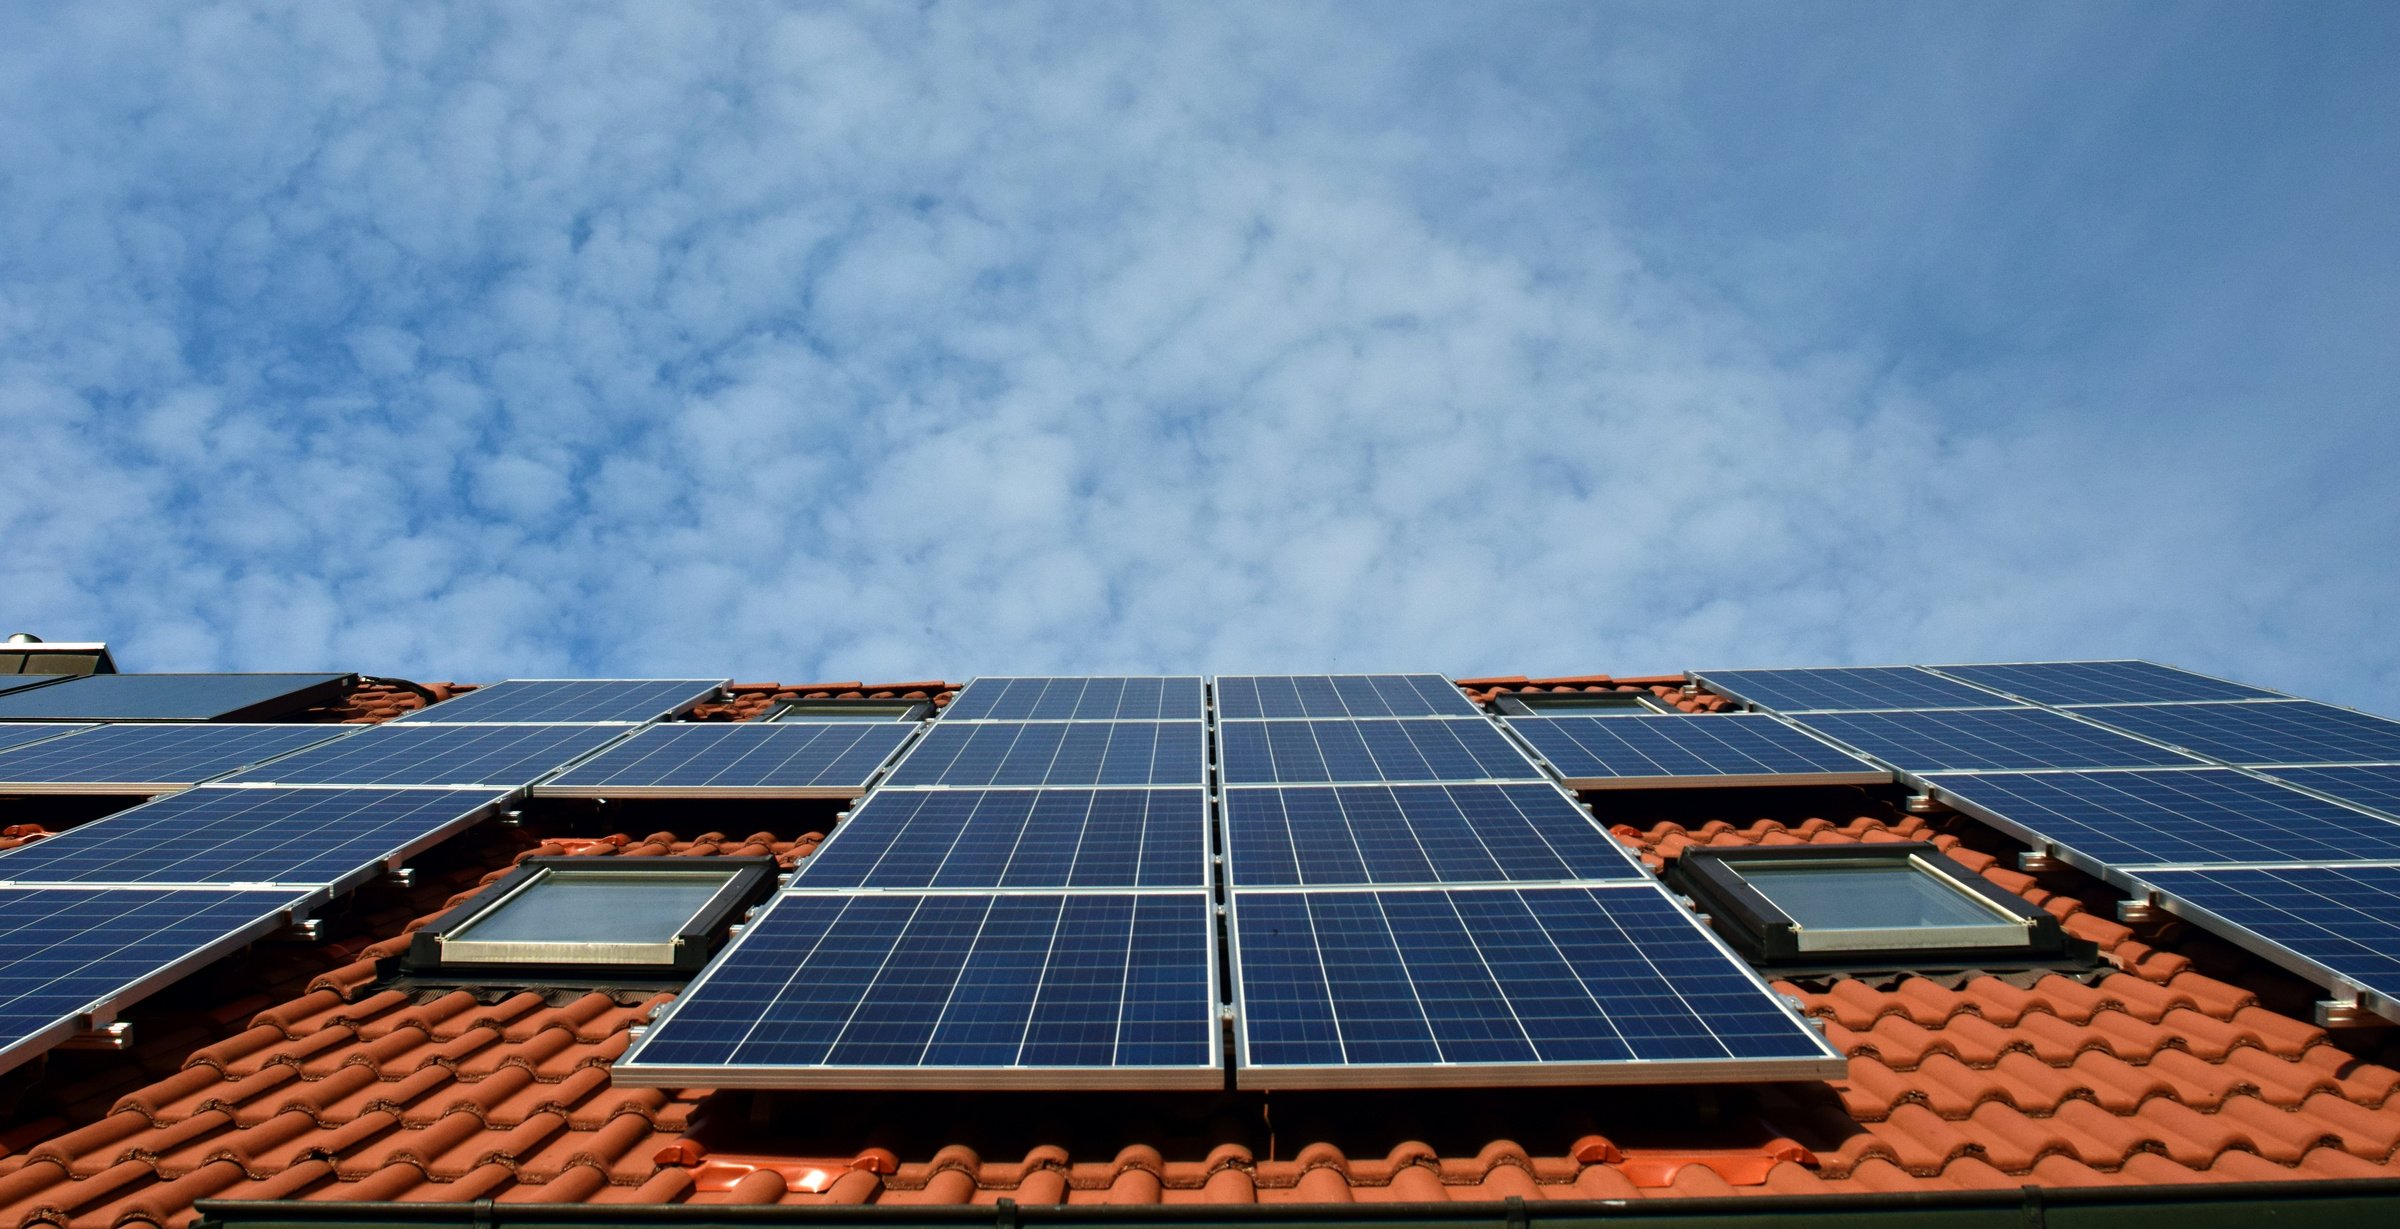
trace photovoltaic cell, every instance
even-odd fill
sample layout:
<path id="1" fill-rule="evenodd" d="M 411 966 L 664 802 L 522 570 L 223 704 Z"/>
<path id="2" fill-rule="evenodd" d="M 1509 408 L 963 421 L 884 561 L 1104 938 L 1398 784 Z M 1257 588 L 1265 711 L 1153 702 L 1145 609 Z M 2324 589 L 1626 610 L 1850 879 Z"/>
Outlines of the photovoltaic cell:
<path id="1" fill-rule="evenodd" d="M 1779 712 L 1998 707 L 2012 706 L 2017 702 L 1912 666 L 1846 667 L 1779 670 L 1715 670 L 1696 672 L 1700 681 L 1712 690 Z"/>
<path id="2" fill-rule="evenodd" d="M 213 778 L 312 744 L 339 740 L 352 733 L 352 727 L 304 724 L 139 724 L 102 725 L 59 739 L 16 746 L 0 752 L 0 786 L 101 793 L 101 788 L 177 788 Z"/>
<path id="3" fill-rule="evenodd" d="M 2400 867 L 2333 866 L 2256 869 L 2194 869 L 2143 872 L 2140 880 L 2173 898 L 2175 911 L 2189 917 L 2192 905 L 2233 928 L 2213 927 L 2240 938 L 2247 931 L 2249 947 L 2262 940 L 2276 951 L 2364 987 L 2379 998 L 2374 1008 L 2400 1019 Z"/>
<path id="4" fill-rule="evenodd" d="M 202 788 L 175 794 L 0 854 L 0 882 L 15 884 L 87 884 L 224 885 L 262 883 L 334 887 L 398 854 L 416 851 L 455 831 L 506 795 L 485 791 L 344 789 L 324 790 Z"/>
<path id="5" fill-rule="evenodd" d="M 1111 889 L 1208 887 L 1208 801 L 1204 790 L 1196 789 L 1108 789 L 882 791 L 836 828 L 832 838 L 801 863 L 794 888 Z"/>
<path id="6" fill-rule="evenodd" d="M 1226 784 L 1350 783 L 1540 779 L 1539 770 L 1488 721 L 1433 718 L 1389 721 L 1310 720 L 1225 722 L 1219 726 L 1220 767 Z"/>
<path id="7" fill-rule="evenodd" d="M 620 1085 L 1004 1088 L 1121 1086 L 1217 1088 L 1220 1084 L 1209 898 L 1206 893 L 993 895 L 784 892 L 611 1070 Z"/>
<path id="8" fill-rule="evenodd" d="M 2297 863 L 2400 860 L 2400 824 L 2226 769 L 1930 776 L 1927 781 L 1945 794 L 1994 815 L 2038 839 L 2052 842 L 2118 869 L 2187 864 Z"/>
<path id="9" fill-rule="evenodd" d="M 0 725 L 0 750 L 93 728 L 89 725 L 70 723 L 25 723 Z"/>
<path id="10" fill-rule="evenodd" d="M 2391 815 L 2400 816 L 2400 766 L 2379 765 L 2318 768 L 2276 768 L 2270 774 L 2280 780 L 2320 792 L 2353 804 L 2373 808 Z"/>
<path id="11" fill-rule="evenodd" d="M 918 727 L 915 723 L 683 722 L 646 727 L 540 788 L 542 793 L 623 796 L 785 796 L 851 797 L 862 793 L 875 773 Z"/>
<path id="12" fill-rule="evenodd" d="M 2037 703 L 2062 706 L 2132 703 L 2283 698 L 2276 693 L 2140 660 L 2117 660 L 1981 665 L 1933 666 L 1939 673 L 1998 690 Z"/>
<path id="13" fill-rule="evenodd" d="M 1068 720 L 1202 720 L 1206 714 L 1202 680 L 1197 676 L 1112 677 L 989 677 L 973 680 L 942 712 L 943 721 L 994 720 L 1029 721 Z"/>
<path id="14" fill-rule="evenodd" d="M 2118 768 L 2197 765 L 2194 759 L 2044 709 L 2016 708 L 1985 710 L 1829 713 L 1808 714 L 1795 719 L 1806 727 L 1910 772 Z"/>
<path id="15" fill-rule="evenodd" d="M 1689 915 L 1662 893 L 1646 887 L 1237 893 L 1233 905 L 1242 1047 L 1236 1081 L 1243 1087 L 1300 1087 L 1390 1083 L 1401 1068 L 1407 1084 L 1576 1083 L 1823 1077 L 1841 1064 L 1825 1043 L 1736 961 L 1710 942 Z"/>
<path id="16" fill-rule="evenodd" d="M 1222 676 L 1215 681 L 1220 719 L 1289 718 L 1369 718 L 1429 716 L 1479 716 L 1479 712 L 1449 680 L 1437 674 Z"/>
<path id="17" fill-rule="evenodd" d="M 979 787 L 997 786 L 1196 785 L 1205 781 L 1205 732 L 1201 722 L 1045 723 L 986 722 L 951 725 L 937 721 L 886 780 L 893 787 L 932 786 Z"/>
<path id="18" fill-rule="evenodd" d="M 1240 888 L 1363 885 L 1431 885 L 1491 882 L 1648 881 L 1628 851 L 1565 796 L 1547 784 L 1506 785 L 1350 786 L 1302 789 L 1249 789 L 1226 792 L 1224 801 L 1229 883 Z"/>
<path id="19" fill-rule="evenodd" d="M 0 694 L 0 720 L 173 720 L 194 721 L 273 716 L 307 705 L 320 693 L 331 694 L 351 676 L 344 674 L 94 674 L 51 685 Z"/>
<path id="20" fill-rule="evenodd" d="M 293 785 L 375 785 L 520 787 L 625 734 L 623 727 L 584 725 L 455 725 L 415 726 L 393 723 L 372 727 L 328 745 L 232 778 L 234 782 Z"/>
<path id="21" fill-rule="evenodd" d="M 2111 707 L 2080 710 L 2081 716 L 2231 763 L 2248 766 L 2400 762 L 2400 723 L 2312 701 L 2280 701 Z"/>
<path id="22" fill-rule="evenodd" d="M 1713 785 L 1784 783 L 1870 783 L 1890 780 L 1890 774 L 1768 716 L 1754 714 L 1641 717 L 1512 717 L 1508 723 L 1576 789 L 1674 784 Z"/>
<path id="23" fill-rule="evenodd" d="M 97 1005 L 121 1006 L 284 923 L 286 912 L 304 900 L 306 893 L 274 891 L 36 888 L 0 889 L 0 1070 L 11 1069 L 77 1032 L 82 1015 Z"/>
<path id="24" fill-rule="evenodd" d="M 476 722 L 539 724 L 582 723 L 637 723 L 660 719 L 681 712 L 714 693 L 724 680 L 510 680 L 493 684 L 418 711 L 398 719 L 413 724 Z"/>

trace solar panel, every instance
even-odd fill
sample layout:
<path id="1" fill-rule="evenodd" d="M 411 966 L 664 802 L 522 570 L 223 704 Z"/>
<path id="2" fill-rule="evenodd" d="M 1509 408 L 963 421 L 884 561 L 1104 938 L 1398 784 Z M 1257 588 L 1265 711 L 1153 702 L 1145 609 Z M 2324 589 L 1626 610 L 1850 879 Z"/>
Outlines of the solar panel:
<path id="1" fill-rule="evenodd" d="M 830 839 L 802 863 L 793 883 L 796 888 L 1112 889 L 1208 887 L 1208 799 L 1203 789 L 883 790 L 837 827 Z"/>
<path id="2" fill-rule="evenodd" d="M 772 903 L 611 1070 L 613 1082 L 627 1086 L 941 1088 L 1137 1087 L 1214 1089 L 1222 1087 L 1210 899 L 1203 892 L 986 895 L 786 892 Z"/>
<path id="3" fill-rule="evenodd" d="M 1439 674 L 1385 674 L 1367 675 L 1221 676 L 1215 682 L 1220 719 L 1289 718 L 1369 718 L 1429 716 L 1479 716 L 1479 712 L 1452 683 Z"/>
<path id="4" fill-rule="evenodd" d="M 1508 722 L 1571 787 L 1580 789 L 1675 785 L 1708 786 L 1791 784 L 1870 784 L 1890 781 L 1890 774 L 1770 717 L 1755 714 L 1666 717 L 1514 717 Z"/>
<path id="5" fill-rule="evenodd" d="M 1205 734 L 1202 722 L 1046 723 L 970 723 L 951 725 L 936 721 L 887 778 L 889 786 L 1002 786 L 1195 785 L 1205 782 Z"/>
<path id="6" fill-rule="evenodd" d="M 873 777 L 918 727 L 917 723 L 683 722 L 647 727 L 539 788 L 541 794 L 574 796 L 856 797 Z"/>
<path id="7" fill-rule="evenodd" d="M 1796 718 L 1801 725 L 1908 772 L 2076 769 L 2195 765 L 2197 760 L 2044 709 L 2014 708 L 1987 710 L 1821 713 Z"/>
<path id="8" fill-rule="evenodd" d="M 17 746 L 0 752 L 0 788 L 22 792 L 139 793 L 179 788 L 226 774 L 312 744 L 342 740 L 354 727 L 305 724 L 189 724 L 106 724 L 67 737 Z"/>
<path id="9" fill-rule="evenodd" d="M 1828 1078 L 1844 1071 L 1843 1060 L 1757 978 L 1710 939 L 1686 910 L 1653 887 L 1589 887 L 1235 893 L 1232 922 L 1241 1042 L 1236 1080 L 1240 1087 L 1291 1088 L 1395 1084 L 1546 1084 Z"/>
<path id="10" fill-rule="evenodd" d="M 1839 711 L 1994 707 L 2012 706 L 2017 702 L 1912 666 L 1848 667 L 1772 670 L 1713 670 L 1694 673 L 1711 690 L 1778 712 Z"/>
<path id="11" fill-rule="evenodd" d="M 1197 676 L 1116 676 L 1106 677 L 989 677 L 974 679 L 942 712 L 943 721 L 994 720 L 1031 721 L 1062 720 L 1203 720 L 1207 714 L 1202 680 Z"/>
<path id="12" fill-rule="evenodd" d="M 2373 808 L 2391 815 L 2400 816 L 2400 766 L 2380 765 L 2315 768 L 2276 768 L 2271 773 L 2275 778 L 2358 805 Z"/>
<path id="13" fill-rule="evenodd" d="M 2271 960 L 2328 984 L 2348 983 L 2366 992 L 2361 1003 L 2391 1019 L 2400 1020 L 2400 866 L 2336 866 L 2332 867 L 2223 868 L 2148 871 L 2139 878 L 2166 896 L 2169 910 L 2216 929 Z"/>
<path id="14" fill-rule="evenodd" d="M 0 693 L 0 720 L 162 720 L 203 721 L 278 716 L 336 696 L 353 676 L 346 674 L 94 674 L 48 686 Z"/>
<path id="15" fill-rule="evenodd" d="M 236 947 L 281 927 L 307 894 L 285 891 L 34 888 L 0 889 L 0 1072 L 15 1067 L 80 1031 L 86 1013 L 124 1007 Z"/>
<path id="16" fill-rule="evenodd" d="M 1230 790 L 1223 799 L 1229 883 L 1242 888 L 1514 882 L 1647 881 L 1647 875 L 1624 846 L 1607 834 L 1575 803 L 1548 784 L 1511 785 L 1345 786 L 1330 788 Z"/>
<path id="17" fill-rule="evenodd" d="M 425 848 L 472 822 L 506 795 L 492 792 L 439 790 L 202 788 L 175 794 L 0 854 L 0 883 L 206 885 L 262 884 L 313 885 L 339 890 L 393 858 Z"/>
<path id="18" fill-rule="evenodd" d="M 93 728 L 84 724 L 61 723 L 21 724 L 0 725 L 0 750 L 35 742 Z"/>
<path id="19" fill-rule="evenodd" d="M 1488 721 L 1433 718 L 1379 721 L 1332 720 L 1224 722 L 1218 728 L 1221 769 L 1226 784 L 1350 783 L 1540 779 L 1539 770 Z"/>
<path id="20" fill-rule="evenodd" d="M 2141 660 L 2115 660 L 1945 666 L 1931 667 L 1941 674 L 2008 693 L 2031 702 L 2060 706 L 2132 703 L 2283 698 L 2277 693 Z"/>
<path id="21" fill-rule="evenodd" d="M 2081 716 L 2230 763 L 2249 766 L 2400 762 L 2400 723 L 2312 701 L 2280 701 L 2112 707 L 2079 710 Z"/>
<path id="22" fill-rule="evenodd" d="M 394 723 L 369 728 L 341 740 L 231 778 L 233 782 L 293 785 L 487 786 L 501 788 L 519 788 L 624 735 L 622 727 L 585 725 L 486 725 L 412 726 Z"/>
<path id="23" fill-rule="evenodd" d="M 61 681 L 72 676 L 46 674 L 20 675 L 0 675 L 0 693 L 14 692 L 23 689 Z"/>
<path id="24" fill-rule="evenodd" d="M 1949 800 L 1983 814 L 2028 840 L 2054 843 L 2103 865 L 2096 869 L 2172 865 L 2295 863 L 2400 860 L 2400 824 L 2228 769 L 1930 776 L 1926 780 Z"/>
<path id="25" fill-rule="evenodd" d="M 510 680 L 486 686 L 397 719 L 415 724 L 476 722 L 531 724 L 591 723 L 639 723 L 675 716 L 714 694 L 726 680 Z"/>

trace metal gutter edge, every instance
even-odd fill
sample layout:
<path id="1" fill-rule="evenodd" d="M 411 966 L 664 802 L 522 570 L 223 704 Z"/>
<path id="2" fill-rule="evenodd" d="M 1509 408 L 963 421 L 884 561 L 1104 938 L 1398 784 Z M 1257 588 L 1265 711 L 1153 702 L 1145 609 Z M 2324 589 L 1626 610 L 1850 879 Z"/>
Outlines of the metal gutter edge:
<path id="1" fill-rule="evenodd" d="M 2335 1224 L 2400 1223 L 2400 1179 L 2347 1179 L 2071 1188 L 2022 1187 L 2013 1189 L 1818 1195 L 1364 1204 L 1023 1205 L 1004 1198 L 991 1206 L 795 1205 L 424 1203 L 201 1200 L 195 1229 L 407 1229 L 457 1225 L 487 1229 L 645 1225 L 694 1227 L 807 1226 L 993 1226 L 997 1229 L 1028 1229 L 1032 1226 L 1496 1226 L 1505 1229 L 1666 1226 L 1682 1229 L 1867 1225 L 1913 1229 L 2002 1227 L 2072 1229 L 2083 1226 L 2171 1226 L 2175 1229 L 2212 1229 L 2307 1221 Z"/>

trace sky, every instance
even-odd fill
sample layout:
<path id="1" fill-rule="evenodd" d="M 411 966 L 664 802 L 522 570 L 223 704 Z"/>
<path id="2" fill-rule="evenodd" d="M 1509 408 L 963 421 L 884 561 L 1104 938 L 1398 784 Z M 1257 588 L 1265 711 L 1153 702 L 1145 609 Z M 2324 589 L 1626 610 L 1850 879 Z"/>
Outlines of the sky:
<path id="1" fill-rule="evenodd" d="M 2400 714 L 2400 227 L 2400 5 L 2144 3 L 1205 5 L 118 4 L 0 5 L 0 541 L 0 630 L 110 642 L 122 669 L 336 669 L 423 679 L 686 675 L 789 682 L 1055 672 L 1443 670 L 1456 676 L 2139 656 Z"/>

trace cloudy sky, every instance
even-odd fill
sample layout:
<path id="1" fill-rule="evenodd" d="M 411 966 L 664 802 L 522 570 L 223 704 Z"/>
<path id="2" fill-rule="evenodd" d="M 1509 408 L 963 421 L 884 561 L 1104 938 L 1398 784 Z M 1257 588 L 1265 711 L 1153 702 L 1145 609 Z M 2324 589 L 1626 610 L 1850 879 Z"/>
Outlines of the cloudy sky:
<path id="1" fill-rule="evenodd" d="M 1432 668 L 1462 674 L 2139 655 L 2400 712 L 2400 232 L 2400 7 L 2388 4 L 1402 5 L 384 5 L 5 4 L 0 107 L 0 628 L 113 642 L 126 669 L 333 668 L 433 678 L 693 673 L 791 681 L 1044 671 Z"/>

